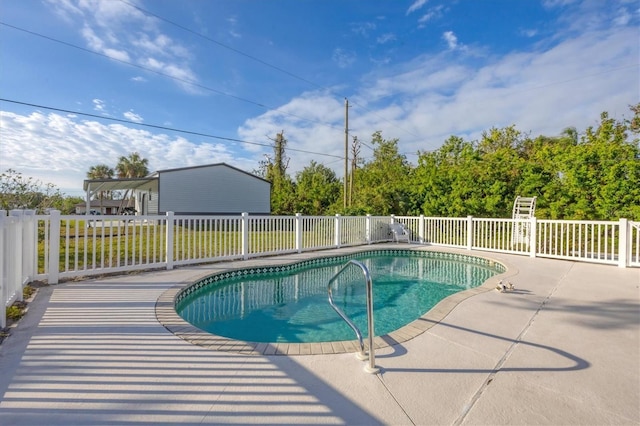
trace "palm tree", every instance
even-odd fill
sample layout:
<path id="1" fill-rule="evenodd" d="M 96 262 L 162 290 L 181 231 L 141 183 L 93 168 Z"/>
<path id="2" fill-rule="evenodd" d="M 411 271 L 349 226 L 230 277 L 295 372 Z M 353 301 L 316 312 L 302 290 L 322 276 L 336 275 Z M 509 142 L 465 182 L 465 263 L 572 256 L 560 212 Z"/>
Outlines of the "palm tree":
<path id="1" fill-rule="evenodd" d="M 142 158 L 137 152 L 133 152 L 128 157 L 122 156 L 120 157 L 116 166 L 117 176 L 119 178 L 136 178 L 145 177 L 149 172 L 147 167 L 148 163 L 148 159 Z"/>
<path id="2" fill-rule="evenodd" d="M 99 164 L 90 167 L 87 173 L 87 178 L 92 180 L 95 179 L 113 179 L 114 173 L 114 169 L 105 164 Z M 96 195 L 100 201 L 100 213 L 104 212 L 103 211 L 103 199 L 107 198 L 111 199 L 112 196 L 111 191 L 99 191 Z"/>
<path id="3" fill-rule="evenodd" d="M 120 157 L 116 166 L 117 176 L 119 178 L 139 178 L 144 177 L 149 174 L 148 166 L 148 160 L 141 157 L 137 152 L 133 152 L 128 157 L 122 156 Z M 120 210 L 122 210 L 122 205 L 127 198 L 129 190 L 126 190 L 123 199 L 123 203 L 121 203 Z"/>

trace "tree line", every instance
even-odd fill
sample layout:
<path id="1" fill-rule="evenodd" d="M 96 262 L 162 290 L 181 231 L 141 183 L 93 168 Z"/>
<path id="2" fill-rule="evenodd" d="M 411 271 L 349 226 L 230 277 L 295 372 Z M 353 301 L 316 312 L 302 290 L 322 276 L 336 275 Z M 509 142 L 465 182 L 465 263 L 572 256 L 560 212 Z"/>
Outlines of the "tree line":
<path id="1" fill-rule="evenodd" d="M 292 177 L 288 174 L 289 158 L 286 153 L 287 141 L 283 131 L 277 134 L 272 145 L 273 153 L 260 162 L 254 173 L 271 182 L 271 212 L 275 215 L 303 214 L 308 215 L 390 215 L 418 215 L 448 217 L 510 217 L 515 196 L 537 197 L 537 218 L 592 220 L 616 220 L 621 217 L 640 221 L 640 103 L 629 107 L 634 115 L 630 120 L 616 120 L 603 111 L 598 126 L 590 126 L 581 134 L 574 128 L 567 128 L 558 136 L 532 136 L 519 131 L 514 125 L 485 131 L 478 141 L 469 141 L 457 136 L 451 136 L 435 151 L 417 151 L 417 164 L 411 164 L 399 150 L 399 139 L 385 139 L 380 131 L 374 132 L 368 145 L 373 149 L 373 156 L 367 161 L 360 156 L 362 142 L 353 137 L 346 185 L 327 165 L 312 161 Z M 54 185 L 32 180 L 10 169 L 0 175 L 0 209 L 27 208 L 42 212 L 51 207 L 72 214 L 75 204 L 84 201 L 79 197 L 65 197 Z M 87 173 L 87 179 L 100 179 L 142 177 L 148 175 L 147 161 L 136 152 L 120 158 L 114 169 L 104 164 L 93 165 Z M 126 199 L 127 195 L 103 192 L 96 195 L 100 199 Z"/>
<path id="2" fill-rule="evenodd" d="M 633 114 L 632 120 L 615 120 L 603 111 L 598 127 L 589 127 L 581 134 L 574 128 L 567 128 L 558 136 L 531 136 L 520 131 L 514 126 L 487 129 L 478 141 L 468 141 L 452 135 L 435 151 L 419 151 L 417 164 L 413 165 L 399 152 L 399 139 L 385 139 L 380 131 L 373 133 L 370 143 L 374 155 L 366 162 L 359 157 L 360 143 L 355 137 L 351 151 L 351 164 L 346 186 L 331 169 L 314 161 L 292 177 L 287 173 L 288 161 L 284 132 L 278 133 L 273 143 L 274 153 L 261 162 L 255 173 L 272 182 L 272 214 L 331 215 L 335 214 L 416 215 L 451 217 L 511 217 L 515 196 L 537 197 L 536 217 L 549 219 L 616 220 L 621 217 L 640 221 L 640 104 L 629 107 Z"/>
<path id="3" fill-rule="evenodd" d="M 45 213 L 49 209 L 55 209 L 65 213 L 73 213 L 75 210 L 75 204 L 81 202 L 83 198 L 65 196 L 54 184 L 48 183 L 44 183 L 40 180 L 25 176 L 22 173 L 10 168 L 0 174 L 0 210 L 25 209 L 35 210 L 40 214 Z"/>

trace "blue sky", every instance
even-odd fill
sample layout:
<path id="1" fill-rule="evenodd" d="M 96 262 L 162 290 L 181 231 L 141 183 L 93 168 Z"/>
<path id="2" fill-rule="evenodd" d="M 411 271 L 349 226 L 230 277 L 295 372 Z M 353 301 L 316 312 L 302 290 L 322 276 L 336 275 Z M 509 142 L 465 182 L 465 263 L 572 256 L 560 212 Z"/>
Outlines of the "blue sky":
<path id="1" fill-rule="evenodd" d="M 46 183 L 52 183 L 69 195 L 82 195 L 82 182 L 91 166 L 103 163 L 114 167 L 119 157 L 135 151 L 148 160 L 150 171 L 223 162 L 251 172 L 258 167 L 276 133 L 283 131 L 288 141 L 289 173 L 293 176 L 313 160 L 332 168 L 341 177 L 344 169 L 344 98 L 349 98 L 349 135 L 363 141 L 362 158 L 371 159 L 370 135 L 379 130 L 386 139 L 398 138 L 400 150 L 415 165 L 418 151 L 436 150 L 451 134 L 476 141 L 486 129 L 512 125 L 533 136 L 555 136 L 571 125 L 582 132 L 589 126 L 596 126 L 603 111 L 618 119 L 630 117 L 629 105 L 640 102 L 640 3 L 636 0 L 457 0 L 248 0 L 0 0 L 0 99 L 0 172 L 10 168 Z M 95 115 L 91 117 L 42 107 Z"/>

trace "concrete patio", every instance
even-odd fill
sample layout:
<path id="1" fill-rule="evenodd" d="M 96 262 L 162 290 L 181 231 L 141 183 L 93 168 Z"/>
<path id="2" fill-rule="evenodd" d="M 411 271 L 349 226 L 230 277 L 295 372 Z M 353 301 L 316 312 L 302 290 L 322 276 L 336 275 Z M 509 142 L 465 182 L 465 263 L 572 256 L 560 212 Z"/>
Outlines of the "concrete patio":
<path id="1" fill-rule="evenodd" d="M 277 355 L 249 355 L 215 351 L 187 342 L 168 331 L 156 318 L 156 300 L 170 288 L 224 269 L 294 260 L 311 254 L 293 255 L 93 279 L 40 288 L 25 317 L 0 346 L 0 425 L 242 424 L 455 425 L 519 424 L 640 425 L 640 270 L 504 254 L 428 248 L 493 258 L 508 266 L 505 276 L 516 285 L 516 290 L 505 294 L 492 290 L 497 280 L 489 280 L 484 291 L 439 307 L 441 316 L 431 328 L 409 341 L 376 351 L 379 376 L 363 372 L 364 363 L 351 354 L 281 356 Z M 345 249 L 322 253 L 345 253 Z"/>

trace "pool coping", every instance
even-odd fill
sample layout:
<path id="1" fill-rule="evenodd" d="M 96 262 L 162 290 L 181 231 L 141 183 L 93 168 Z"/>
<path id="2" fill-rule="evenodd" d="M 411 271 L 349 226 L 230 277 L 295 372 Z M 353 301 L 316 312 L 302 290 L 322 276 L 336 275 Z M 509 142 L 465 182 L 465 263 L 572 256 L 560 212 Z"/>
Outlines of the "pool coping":
<path id="1" fill-rule="evenodd" d="M 345 341 L 310 343 L 283 343 L 249 342 L 216 335 L 200 329 L 189 323 L 177 314 L 175 307 L 176 299 L 183 289 L 199 281 L 189 280 L 177 284 L 161 294 L 156 302 L 155 311 L 157 320 L 170 332 L 189 343 L 217 351 L 249 355 L 314 355 L 356 353 L 360 352 L 360 346 L 357 339 Z M 450 295 L 436 304 L 433 308 L 416 320 L 388 334 L 374 337 L 374 350 L 403 343 L 420 335 L 442 321 L 458 304 L 475 295 L 496 290 L 497 282 L 517 274 L 517 270 L 501 261 L 482 255 L 464 253 L 463 255 L 487 260 L 502 265 L 506 271 L 491 277 L 479 286 Z M 255 259 L 262 265 L 278 266 L 299 263 L 307 259 L 284 260 L 279 256 Z M 408 246 L 393 246 L 397 249 L 429 251 L 462 254 L 457 251 L 451 251 L 438 247 L 412 244 Z M 390 246 L 378 247 L 370 246 L 350 247 L 349 254 L 369 251 L 388 250 Z M 323 252 L 305 252 L 307 256 L 311 255 L 315 258 L 328 258 L 340 256 Z M 219 273 L 247 268 L 251 266 L 238 267 L 229 265 L 229 267 L 221 269 Z M 365 349 L 368 349 L 367 340 L 365 338 Z M 208 273 L 200 279 L 214 274 Z"/>

